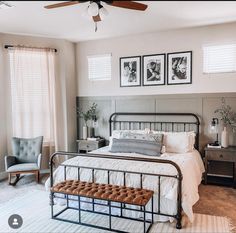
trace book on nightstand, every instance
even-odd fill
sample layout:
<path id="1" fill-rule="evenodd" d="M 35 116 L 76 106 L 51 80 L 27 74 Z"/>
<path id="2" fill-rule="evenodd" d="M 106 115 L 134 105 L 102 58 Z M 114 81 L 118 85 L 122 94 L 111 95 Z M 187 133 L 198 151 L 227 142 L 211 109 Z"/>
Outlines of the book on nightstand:
<path id="1" fill-rule="evenodd" d="M 102 138 L 98 137 L 93 137 L 95 138 L 87 138 L 88 141 L 98 141 Z"/>
<path id="2" fill-rule="evenodd" d="M 207 147 L 210 148 L 222 148 L 221 145 L 216 145 L 209 143 L 211 144 L 207 144 Z"/>

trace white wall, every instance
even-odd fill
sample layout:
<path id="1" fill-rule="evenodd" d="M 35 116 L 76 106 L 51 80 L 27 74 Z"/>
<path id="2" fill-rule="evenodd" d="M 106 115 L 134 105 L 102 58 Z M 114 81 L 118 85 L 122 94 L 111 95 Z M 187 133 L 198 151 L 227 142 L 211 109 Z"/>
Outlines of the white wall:
<path id="1" fill-rule="evenodd" d="M 211 75 L 204 75 L 202 71 L 202 45 L 212 43 L 225 43 L 232 42 L 236 43 L 236 23 L 211 26 L 161 32 L 131 36 L 93 41 L 90 41 L 77 43 L 76 49 L 77 61 L 78 96 L 107 96 L 136 95 L 170 94 L 197 93 L 236 92 L 236 73 L 227 73 Z M 143 55 L 174 52 L 183 51 L 187 51 L 192 49 L 193 53 L 193 83 L 188 85 L 180 85 L 145 87 L 132 87 L 120 88 L 119 73 L 119 58 L 129 56 Z M 87 63 L 86 55 L 101 54 L 104 53 L 112 53 L 112 79 L 109 81 L 100 81 L 92 82 L 88 80 Z"/>
<path id="2" fill-rule="evenodd" d="M 48 47 L 55 48 L 58 50 L 56 54 L 56 78 L 58 106 L 58 120 L 60 126 L 58 130 L 58 138 L 59 150 L 75 151 L 76 147 L 76 81 L 77 83 L 75 72 L 75 44 L 64 40 L 37 37 L 21 36 L 5 34 L 0 34 L 0 174 L 4 169 L 3 157 L 11 150 L 10 138 L 9 137 L 11 129 L 10 130 L 8 121 L 9 117 L 7 113 L 10 106 L 10 101 L 6 97 L 5 91 L 10 87 L 7 84 L 9 80 L 9 66 L 7 50 L 3 47 L 7 44 L 22 45 L 36 47 Z"/>

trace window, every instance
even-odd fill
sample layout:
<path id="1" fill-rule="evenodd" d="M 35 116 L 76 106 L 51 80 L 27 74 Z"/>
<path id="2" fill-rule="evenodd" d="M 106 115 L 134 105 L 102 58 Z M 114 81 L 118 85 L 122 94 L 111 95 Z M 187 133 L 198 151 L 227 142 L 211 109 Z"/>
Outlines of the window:
<path id="1" fill-rule="evenodd" d="M 54 142 L 54 107 L 55 109 L 54 96 L 55 79 L 54 70 L 54 62 L 55 52 L 50 49 L 41 49 L 19 48 L 15 48 L 9 49 L 10 67 L 11 94 L 12 110 L 12 131 L 13 136 L 20 137 L 30 138 L 42 135 L 44 138 L 44 142 Z"/>
<path id="2" fill-rule="evenodd" d="M 215 73 L 232 72 L 236 72 L 236 44 L 227 44 L 223 45 L 214 45 L 204 46 L 203 49 L 203 72 L 206 73 Z"/>
<path id="3" fill-rule="evenodd" d="M 101 55 L 88 56 L 87 58 L 88 60 L 88 74 L 89 80 L 95 81 L 98 80 L 110 80 L 111 78 L 111 54 L 103 54 Z"/>

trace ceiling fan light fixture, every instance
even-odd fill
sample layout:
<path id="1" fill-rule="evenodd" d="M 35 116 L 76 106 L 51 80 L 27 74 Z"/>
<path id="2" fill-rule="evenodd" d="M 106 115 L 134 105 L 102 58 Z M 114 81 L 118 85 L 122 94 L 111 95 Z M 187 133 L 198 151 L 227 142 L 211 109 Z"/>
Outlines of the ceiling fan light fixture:
<path id="1" fill-rule="evenodd" d="M 102 21 L 103 20 L 106 18 L 107 15 L 108 17 L 109 13 L 104 7 L 101 7 L 99 10 L 99 15 Z"/>
<path id="2" fill-rule="evenodd" d="M 95 2 L 93 2 L 89 5 L 88 10 L 88 14 L 91 16 L 97 16 L 99 11 L 99 8 L 97 3 Z"/>

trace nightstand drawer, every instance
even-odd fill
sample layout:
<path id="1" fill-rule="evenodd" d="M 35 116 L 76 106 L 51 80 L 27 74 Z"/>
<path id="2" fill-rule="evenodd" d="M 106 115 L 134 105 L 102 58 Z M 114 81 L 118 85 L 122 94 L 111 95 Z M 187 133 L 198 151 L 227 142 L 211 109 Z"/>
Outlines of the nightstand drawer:
<path id="1" fill-rule="evenodd" d="M 94 150 L 98 149 L 98 142 L 94 142 L 90 141 L 92 142 L 84 141 L 80 141 L 78 145 L 80 151 L 81 150 L 86 150 L 91 151 L 89 150 Z"/>
<path id="2" fill-rule="evenodd" d="M 224 161 L 233 162 L 235 161 L 236 157 L 235 153 L 229 152 L 223 151 L 225 152 L 219 151 L 207 151 L 206 154 L 208 160 Z"/>

